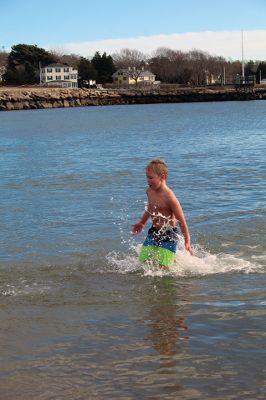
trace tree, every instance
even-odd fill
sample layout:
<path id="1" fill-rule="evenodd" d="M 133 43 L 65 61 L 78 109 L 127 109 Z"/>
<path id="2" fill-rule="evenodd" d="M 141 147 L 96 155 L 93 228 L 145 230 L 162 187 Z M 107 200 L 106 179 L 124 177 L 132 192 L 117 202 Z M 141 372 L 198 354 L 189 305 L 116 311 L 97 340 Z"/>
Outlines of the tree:
<path id="1" fill-rule="evenodd" d="M 135 66 L 135 69 L 140 69 L 145 65 L 147 58 L 143 53 L 137 50 L 131 50 L 127 48 L 123 48 L 119 53 L 116 53 L 112 55 L 116 68 L 119 69 L 121 68 L 126 69 L 131 68 L 132 70 Z"/>
<path id="2" fill-rule="evenodd" d="M 168 48 L 162 47 L 156 50 L 153 57 L 149 62 L 150 67 L 152 71 L 157 77 L 157 79 L 167 83 L 181 83 L 179 84 L 187 83 L 190 79 L 192 72 L 188 61 L 188 57 L 186 53 L 176 50 L 172 50 Z"/>
<path id="3" fill-rule="evenodd" d="M 8 57 L 7 68 L 4 78 L 6 83 L 15 84 L 33 84 L 39 82 L 39 71 L 40 65 L 44 66 L 56 61 L 55 57 L 52 54 L 41 48 L 39 48 L 35 45 L 20 44 L 12 46 L 11 52 Z"/>
<path id="4" fill-rule="evenodd" d="M 93 67 L 97 72 L 97 78 L 100 84 L 101 83 L 111 83 L 112 81 L 112 75 L 115 71 L 115 68 L 113 60 L 111 56 L 109 54 L 108 57 L 105 51 L 102 56 L 99 52 L 96 52 L 94 56 L 91 61 L 91 63 Z"/>
<path id="5" fill-rule="evenodd" d="M 208 53 L 195 49 L 188 53 L 193 73 L 192 74 L 192 82 L 196 85 L 205 85 L 206 83 L 206 74 L 208 71 L 209 57 Z"/>
<path id="6" fill-rule="evenodd" d="M 170 52 L 173 50 L 163 47 L 157 49 L 153 56 L 149 61 L 149 65 L 152 71 L 157 77 L 157 79 L 163 82 L 168 83 L 173 83 L 173 79 L 176 80 L 176 75 L 173 70 L 173 65 L 170 58 Z"/>
<path id="7" fill-rule="evenodd" d="M 257 66 L 255 62 L 251 60 L 247 62 L 245 66 L 245 76 L 249 76 L 254 75 L 256 74 Z"/>
<path id="8" fill-rule="evenodd" d="M 77 69 L 81 58 L 80 56 L 72 53 L 70 54 L 64 54 L 63 51 L 56 49 L 58 50 L 51 50 L 50 52 L 54 57 L 57 63 L 66 64 L 76 69 Z"/>
<path id="9" fill-rule="evenodd" d="M 233 83 L 234 82 L 237 75 L 241 75 L 242 73 L 242 66 L 240 61 L 231 61 L 227 63 L 225 67 L 226 67 L 226 78 L 229 83 Z"/>
<path id="10" fill-rule="evenodd" d="M 84 81 L 95 80 L 97 79 L 97 72 L 90 61 L 87 59 L 83 57 L 82 56 L 78 65 L 78 70 L 80 86 L 83 86 L 84 82 Z"/>
<path id="11" fill-rule="evenodd" d="M 172 50 L 168 48 L 162 47 L 157 49 L 152 58 L 148 61 L 151 71 L 156 75 L 158 80 L 167 83 L 174 83 L 185 84 L 189 82 L 196 85 L 204 85 L 207 83 L 225 83 L 223 78 L 226 78 L 226 83 L 232 83 L 237 74 L 241 73 L 241 63 L 238 61 L 228 61 L 224 58 L 219 56 L 212 56 L 206 53 L 196 49 L 189 52 L 183 52 L 176 50 Z"/>

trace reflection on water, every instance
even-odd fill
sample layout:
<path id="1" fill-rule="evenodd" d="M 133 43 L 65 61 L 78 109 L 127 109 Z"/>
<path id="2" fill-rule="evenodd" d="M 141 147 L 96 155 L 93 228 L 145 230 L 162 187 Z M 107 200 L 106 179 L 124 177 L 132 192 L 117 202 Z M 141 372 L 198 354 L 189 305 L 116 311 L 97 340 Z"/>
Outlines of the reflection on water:
<path id="1" fill-rule="evenodd" d="M 152 343 L 153 348 L 160 354 L 166 356 L 171 356 L 176 354 L 181 350 L 180 346 L 182 341 L 189 339 L 188 333 L 188 329 L 185 323 L 184 307 L 177 303 L 178 294 L 177 289 L 170 278 L 165 278 L 157 282 L 156 286 L 154 303 L 151 307 L 150 312 L 146 319 L 149 323 L 150 331 L 148 338 Z M 170 367 L 172 361 L 168 365 L 169 361 L 165 363 Z M 166 367 L 163 362 L 162 368 Z"/>

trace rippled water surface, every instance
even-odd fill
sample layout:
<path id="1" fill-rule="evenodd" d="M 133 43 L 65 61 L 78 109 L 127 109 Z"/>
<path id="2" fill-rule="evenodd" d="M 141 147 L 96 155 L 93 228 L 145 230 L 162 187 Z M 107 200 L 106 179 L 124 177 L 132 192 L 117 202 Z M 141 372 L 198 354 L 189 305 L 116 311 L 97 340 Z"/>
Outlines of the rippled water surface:
<path id="1" fill-rule="evenodd" d="M 5 112 L 0 112 L 0 256 L 1 342 L 0 398 L 7 399 L 204 399 L 209 400 L 266 399 L 265 358 L 266 338 L 265 307 L 266 303 L 265 206 L 265 163 L 266 101 L 239 102 L 121 106 Z M 133 239 L 129 229 L 142 213 L 145 206 L 145 167 L 150 158 L 164 158 L 169 164 L 169 184 L 181 202 L 190 228 L 195 254 L 193 258 L 184 252 L 181 238 L 175 266 L 168 272 L 139 265 L 137 255 L 146 232 Z"/>

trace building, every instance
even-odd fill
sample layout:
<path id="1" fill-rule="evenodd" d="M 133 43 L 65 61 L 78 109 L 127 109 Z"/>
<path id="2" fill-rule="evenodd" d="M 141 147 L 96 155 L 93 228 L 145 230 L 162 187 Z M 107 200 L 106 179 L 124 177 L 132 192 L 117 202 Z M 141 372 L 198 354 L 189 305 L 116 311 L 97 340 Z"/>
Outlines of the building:
<path id="1" fill-rule="evenodd" d="M 130 68 L 130 67 L 127 69 L 120 69 L 118 70 L 112 75 L 113 81 L 117 86 L 139 85 L 153 85 L 155 81 L 155 75 L 151 72 L 143 68 L 139 69 L 135 68 Z"/>
<path id="2" fill-rule="evenodd" d="M 40 83 L 47 86 L 53 86 L 67 88 L 78 88 L 78 70 L 74 68 L 64 64 L 57 63 L 53 63 L 41 68 L 40 71 Z"/>

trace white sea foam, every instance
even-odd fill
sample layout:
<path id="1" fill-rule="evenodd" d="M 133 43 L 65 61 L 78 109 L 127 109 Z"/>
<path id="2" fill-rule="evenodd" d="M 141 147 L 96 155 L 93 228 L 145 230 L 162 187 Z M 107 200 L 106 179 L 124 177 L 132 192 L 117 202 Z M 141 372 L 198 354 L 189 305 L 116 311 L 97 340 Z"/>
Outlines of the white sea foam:
<path id="1" fill-rule="evenodd" d="M 174 265 L 168 270 L 164 270 L 153 264 L 140 264 L 138 260 L 138 255 L 141 245 L 131 245 L 128 252 L 120 253 L 114 251 L 109 253 L 106 258 L 109 266 L 114 271 L 125 274 L 132 272 L 139 272 L 146 276 L 161 276 L 168 275 L 185 277 L 192 276 L 201 276 L 213 274 L 234 272 L 249 273 L 264 272 L 263 266 L 255 260 L 248 260 L 235 255 L 224 253 L 212 254 L 199 245 L 193 247 L 194 253 L 193 257 L 185 250 L 183 238 L 181 236 L 179 243 L 176 259 Z"/>
<path id="2" fill-rule="evenodd" d="M 51 287 L 45 284 L 41 284 L 33 283 L 29 284 L 24 281 L 22 281 L 16 284 L 7 284 L 0 288 L 0 294 L 4 296 L 13 296 L 30 295 L 34 295 L 45 294 L 51 291 Z"/>

